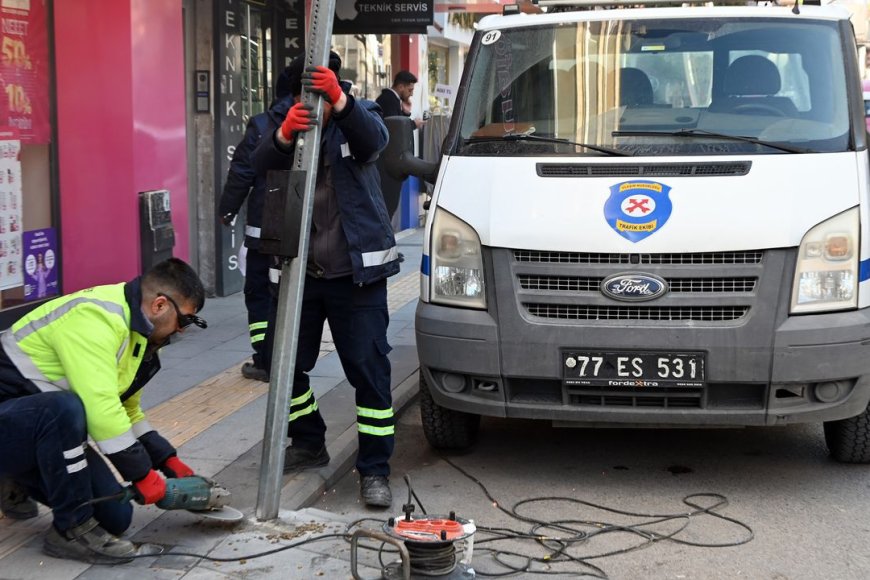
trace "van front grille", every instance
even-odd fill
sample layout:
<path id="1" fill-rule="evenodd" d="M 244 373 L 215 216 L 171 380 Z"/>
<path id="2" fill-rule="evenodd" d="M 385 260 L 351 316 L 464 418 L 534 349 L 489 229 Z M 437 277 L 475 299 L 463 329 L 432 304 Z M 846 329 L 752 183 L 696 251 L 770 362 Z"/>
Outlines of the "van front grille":
<path id="1" fill-rule="evenodd" d="M 755 278 L 741 277 L 733 278 L 714 278 L 692 279 L 681 278 L 667 279 L 669 292 L 684 293 L 745 293 L 753 291 L 757 282 Z M 604 278 L 600 277 L 544 276 L 538 275 L 520 274 L 518 278 L 521 288 L 525 290 L 535 290 L 553 292 L 597 292 Z"/>
<path id="2" fill-rule="evenodd" d="M 670 321 L 722 322 L 739 320 L 749 311 L 749 306 L 724 306 L 654 307 L 629 305 L 623 306 L 611 306 L 529 303 L 524 301 L 523 306 L 530 316 L 547 319 L 576 320 L 625 320 Z"/>
<path id="3" fill-rule="evenodd" d="M 652 254 L 559 252 L 524 250 L 514 250 L 514 261 L 524 263 L 579 264 L 668 265 L 723 265 L 760 264 L 763 256 L 763 251 L 723 252 L 695 253 L 674 253 Z"/>

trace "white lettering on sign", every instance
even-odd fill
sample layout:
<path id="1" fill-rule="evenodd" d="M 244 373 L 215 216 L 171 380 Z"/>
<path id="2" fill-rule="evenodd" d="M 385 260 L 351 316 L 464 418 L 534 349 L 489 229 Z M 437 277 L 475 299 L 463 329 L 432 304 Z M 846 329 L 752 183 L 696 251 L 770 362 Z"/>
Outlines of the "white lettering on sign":
<path id="1" fill-rule="evenodd" d="M 453 86 L 441 84 L 435 84 L 434 96 L 442 98 L 452 98 L 455 92 L 455 88 Z"/>
<path id="2" fill-rule="evenodd" d="M 357 9 L 361 12 L 369 13 L 388 12 L 393 12 L 393 4 L 358 4 Z"/>
<path id="3" fill-rule="evenodd" d="M 371 4 L 357 3 L 356 8 L 361 13 L 398 13 L 421 12 L 426 12 L 428 8 L 428 3 L 387 3 Z"/>
<path id="4" fill-rule="evenodd" d="M 26 36 L 28 28 L 28 21 L 15 19 L 4 18 L 2 21 L 2 29 L 3 33 L 14 36 Z"/>
<path id="5" fill-rule="evenodd" d="M 30 0 L 2 0 L 2 4 L 0 4 L 3 8 L 15 9 L 19 10 L 30 11 L 31 7 L 30 4 Z"/>

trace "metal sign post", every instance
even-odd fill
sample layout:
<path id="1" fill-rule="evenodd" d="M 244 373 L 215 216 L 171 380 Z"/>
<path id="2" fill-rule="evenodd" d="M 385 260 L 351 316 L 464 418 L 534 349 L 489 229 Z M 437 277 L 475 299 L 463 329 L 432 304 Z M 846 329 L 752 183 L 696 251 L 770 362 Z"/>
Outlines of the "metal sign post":
<path id="1" fill-rule="evenodd" d="M 256 513 L 257 520 L 271 520 L 277 518 L 282 485 L 289 403 L 293 382 L 308 250 L 322 128 L 317 124 L 313 129 L 296 137 L 295 154 L 291 170 L 305 172 L 303 201 L 297 257 L 283 262 L 274 341 L 270 388 L 268 398 Z M 305 66 L 328 66 L 335 0 L 313 0 Z M 323 99 L 320 95 L 303 90 L 302 100 L 313 107 L 318 119 L 323 119 Z M 292 195 L 288 188 L 286 195 Z"/>

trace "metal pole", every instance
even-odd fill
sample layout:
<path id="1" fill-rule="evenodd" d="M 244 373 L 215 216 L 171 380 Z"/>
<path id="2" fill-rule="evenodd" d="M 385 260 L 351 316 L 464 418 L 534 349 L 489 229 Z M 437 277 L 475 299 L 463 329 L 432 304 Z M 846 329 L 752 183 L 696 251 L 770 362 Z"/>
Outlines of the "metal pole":
<path id="1" fill-rule="evenodd" d="M 322 128 L 318 124 L 311 131 L 297 135 L 292 170 L 305 171 L 304 194 L 298 248 L 298 257 L 284 261 L 282 268 L 271 372 L 256 511 L 257 520 L 274 520 L 278 515 L 283 476 L 288 410 L 294 374 L 306 267 Z M 335 0 L 313 0 L 306 56 L 306 66 L 317 65 L 328 66 Z M 323 100 L 320 95 L 303 90 L 302 101 L 313 106 L 318 119 L 323 119 Z M 286 195 L 292 195 L 288 188 Z"/>

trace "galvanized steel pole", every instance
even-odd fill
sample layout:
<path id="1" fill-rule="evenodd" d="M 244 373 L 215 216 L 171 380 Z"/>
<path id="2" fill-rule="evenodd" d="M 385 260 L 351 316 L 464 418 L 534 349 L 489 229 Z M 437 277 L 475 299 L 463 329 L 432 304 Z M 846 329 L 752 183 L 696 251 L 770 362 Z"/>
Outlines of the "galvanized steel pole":
<path id="1" fill-rule="evenodd" d="M 256 511 L 257 520 L 274 520 L 278 514 L 283 477 L 288 411 L 294 374 L 309 241 L 322 128 L 318 124 L 312 130 L 297 135 L 292 170 L 305 171 L 304 192 L 298 248 L 298 257 L 284 261 L 282 268 L 271 372 Z M 319 65 L 328 66 L 335 0 L 313 0 L 306 55 L 306 66 Z M 318 119 L 323 119 L 323 99 L 320 95 L 303 90 L 302 101 L 313 106 Z M 289 197 L 292 193 L 289 188 L 285 194 Z"/>

